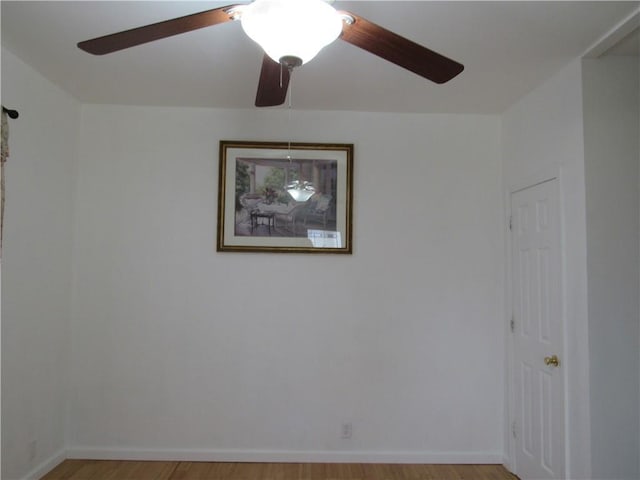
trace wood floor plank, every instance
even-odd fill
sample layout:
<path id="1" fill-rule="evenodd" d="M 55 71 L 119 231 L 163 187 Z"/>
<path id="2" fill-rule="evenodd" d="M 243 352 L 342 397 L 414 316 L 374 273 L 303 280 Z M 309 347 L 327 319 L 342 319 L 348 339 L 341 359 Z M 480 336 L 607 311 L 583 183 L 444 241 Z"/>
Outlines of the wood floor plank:
<path id="1" fill-rule="evenodd" d="M 430 465 L 335 463 L 242 463 L 220 462 L 160 462 L 77 460 L 65 460 L 40 480 L 518 480 L 501 465 Z"/>
<path id="2" fill-rule="evenodd" d="M 41 480 L 68 480 L 80 469 L 87 463 L 87 460 L 65 460 L 44 476 Z"/>
<path id="3" fill-rule="evenodd" d="M 122 462 L 120 461 L 92 461 L 88 461 L 78 469 L 67 480 L 102 480 L 110 477 L 114 471 L 116 471 Z"/>
<path id="4" fill-rule="evenodd" d="M 170 480 L 206 480 L 214 477 L 212 471 L 214 467 L 214 464 L 206 462 L 182 462 L 176 467 Z"/>
<path id="5" fill-rule="evenodd" d="M 99 479 L 101 480 L 170 480 L 172 474 L 178 465 L 178 462 L 148 461 L 144 462 L 140 461 L 130 461 L 126 462 L 120 462 L 118 468 L 110 472 L 109 475 Z"/>

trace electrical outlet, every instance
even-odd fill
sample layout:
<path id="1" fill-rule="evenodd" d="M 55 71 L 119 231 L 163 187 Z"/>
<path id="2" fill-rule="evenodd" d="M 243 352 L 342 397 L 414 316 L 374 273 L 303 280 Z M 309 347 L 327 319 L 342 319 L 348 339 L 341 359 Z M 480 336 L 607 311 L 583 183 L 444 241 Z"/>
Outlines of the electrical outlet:
<path id="1" fill-rule="evenodd" d="M 352 436 L 352 423 L 348 422 L 346 422 L 342 424 L 341 431 L 341 438 L 344 439 L 350 439 Z"/>

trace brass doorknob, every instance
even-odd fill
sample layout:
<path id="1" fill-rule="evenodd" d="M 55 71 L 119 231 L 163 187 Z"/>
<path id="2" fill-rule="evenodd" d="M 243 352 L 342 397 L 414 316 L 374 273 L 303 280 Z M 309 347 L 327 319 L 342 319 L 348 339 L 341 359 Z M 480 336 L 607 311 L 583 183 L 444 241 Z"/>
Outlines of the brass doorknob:
<path id="1" fill-rule="evenodd" d="M 558 367 L 560 363 L 558 358 L 557 355 L 553 355 L 550 357 L 546 357 L 545 356 L 544 361 L 547 366 L 551 366 Z"/>

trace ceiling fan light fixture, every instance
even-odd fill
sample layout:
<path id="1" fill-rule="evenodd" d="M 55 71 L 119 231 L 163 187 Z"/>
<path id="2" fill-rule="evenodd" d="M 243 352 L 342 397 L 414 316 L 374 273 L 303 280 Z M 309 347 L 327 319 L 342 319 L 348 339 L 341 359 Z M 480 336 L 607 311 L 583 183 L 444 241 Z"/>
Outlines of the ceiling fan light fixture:
<path id="1" fill-rule="evenodd" d="M 287 193 L 297 202 L 305 202 L 311 198 L 316 192 L 315 187 L 310 182 L 304 181 L 300 181 L 296 180 L 289 184 L 286 188 Z"/>
<path id="2" fill-rule="evenodd" d="M 322 48 L 337 39 L 342 30 L 342 18 L 337 11 L 323 0 L 256 0 L 243 9 L 241 17 L 241 24 L 246 34 L 263 48 L 266 54 L 279 64 L 283 58 L 288 59 L 294 57 L 300 59 L 299 64 L 303 64 L 315 57 Z"/>

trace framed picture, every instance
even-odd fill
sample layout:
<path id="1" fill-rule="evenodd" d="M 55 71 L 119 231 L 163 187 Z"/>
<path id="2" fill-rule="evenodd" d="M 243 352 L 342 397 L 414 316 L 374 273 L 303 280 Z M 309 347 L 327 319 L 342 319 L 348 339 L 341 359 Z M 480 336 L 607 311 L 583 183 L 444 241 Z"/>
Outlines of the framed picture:
<path id="1" fill-rule="evenodd" d="M 232 141 L 222 140 L 220 144 L 217 237 L 217 251 L 259 252 L 352 253 L 353 144 L 334 144 Z"/>

